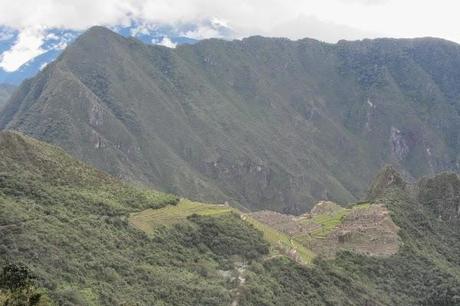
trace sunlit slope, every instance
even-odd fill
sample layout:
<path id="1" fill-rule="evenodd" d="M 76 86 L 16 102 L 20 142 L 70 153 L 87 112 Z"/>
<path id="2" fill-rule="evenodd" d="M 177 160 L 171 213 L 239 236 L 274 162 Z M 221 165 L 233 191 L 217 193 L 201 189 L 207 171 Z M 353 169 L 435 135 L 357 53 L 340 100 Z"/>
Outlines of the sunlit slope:
<path id="1" fill-rule="evenodd" d="M 216 216 L 232 212 L 236 212 L 238 211 L 225 205 L 209 204 L 195 202 L 185 199 L 181 199 L 177 205 L 171 206 L 167 206 L 161 209 L 150 209 L 140 212 L 131 214 L 129 220 L 133 225 L 147 233 L 153 233 L 154 230 L 162 226 L 171 226 L 182 222 L 186 222 L 188 217 L 194 214 L 202 216 Z"/>

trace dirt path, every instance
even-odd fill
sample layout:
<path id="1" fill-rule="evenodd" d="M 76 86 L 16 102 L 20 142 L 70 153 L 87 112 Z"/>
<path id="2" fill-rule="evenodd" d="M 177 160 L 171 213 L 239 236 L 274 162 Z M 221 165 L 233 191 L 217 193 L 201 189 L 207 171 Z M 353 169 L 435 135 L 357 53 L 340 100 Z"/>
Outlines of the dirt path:
<path id="1" fill-rule="evenodd" d="M 241 290 L 244 285 L 246 281 L 246 278 L 244 277 L 244 273 L 246 270 L 246 264 L 242 263 L 241 262 L 241 266 L 239 266 L 236 270 L 238 271 L 238 275 L 237 278 L 238 284 L 236 290 L 235 298 L 233 300 L 231 304 L 231 306 L 238 306 L 240 297 L 241 295 Z"/>

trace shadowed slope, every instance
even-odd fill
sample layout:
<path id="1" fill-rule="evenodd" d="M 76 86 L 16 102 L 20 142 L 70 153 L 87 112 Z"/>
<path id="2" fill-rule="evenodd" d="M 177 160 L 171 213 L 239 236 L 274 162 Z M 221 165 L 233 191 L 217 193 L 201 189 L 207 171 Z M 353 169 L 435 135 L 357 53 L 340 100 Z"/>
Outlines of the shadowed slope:
<path id="1" fill-rule="evenodd" d="M 7 102 L 10 97 L 15 89 L 16 89 L 16 87 L 11 85 L 5 84 L 0 84 L 0 112 L 1 110 Z"/>
<path id="2" fill-rule="evenodd" d="M 460 93 L 453 84 L 460 80 L 459 69 L 447 69 L 445 76 L 440 73 L 446 67 L 460 67 L 460 47 L 456 44 L 434 39 L 400 40 L 368 40 L 357 42 L 340 42 L 334 45 L 306 39 L 297 41 L 256 37 L 235 41 L 206 40 L 192 46 L 181 46 L 175 49 L 146 45 L 131 39 L 126 39 L 104 28 L 94 27 L 84 34 L 55 62 L 33 79 L 24 83 L 0 116 L 0 128 L 15 129 L 61 146 L 73 155 L 117 176 L 150 184 L 161 190 L 211 202 L 230 201 L 232 205 L 258 209 L 264 208 L 293 213 L 303 212 L 319 199 L 329 199 L 343 204 L 363 196 L 373 173 L 386 163 L 393 163 L 408 176 L 415 177 L 446 169 L 457 170 L 460 122 L 458 114 Z"/>

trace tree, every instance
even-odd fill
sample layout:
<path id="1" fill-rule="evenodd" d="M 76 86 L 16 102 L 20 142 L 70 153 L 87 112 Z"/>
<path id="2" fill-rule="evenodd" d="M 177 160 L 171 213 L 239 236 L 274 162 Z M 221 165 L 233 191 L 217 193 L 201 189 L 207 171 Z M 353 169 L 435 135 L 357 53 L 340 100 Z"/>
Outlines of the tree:
<path id="1" fill-rule="evenodd" d="M 11 263 L 3 267 L 2 272 L 0 276 L 0 288 L 9 290 L 14 291 L 20 289 L 26 288 L 32 285 L 32 282 L 34 278 L 28 268 L 20 264 L 15 264 Z"/>

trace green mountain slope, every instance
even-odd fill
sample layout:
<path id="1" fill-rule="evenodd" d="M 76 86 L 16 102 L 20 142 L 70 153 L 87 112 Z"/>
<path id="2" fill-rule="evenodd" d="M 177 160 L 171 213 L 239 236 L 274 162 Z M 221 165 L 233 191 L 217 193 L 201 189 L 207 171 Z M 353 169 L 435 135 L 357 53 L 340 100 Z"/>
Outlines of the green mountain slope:
<path id="1" fill-rule="evenodd" d="M 232 273 L 230 255 L 240 260 L 258 257 L 267 252 L 267 247 L 260 234 L 233 215 L 211 219 L 197 216 L 191 222 L 170 230 L 165 229 L 154 237 L 149 237 L 128 224 L 128 215 L 142 210 L 177 204 L 178 199 L 173 196 L 131 187 L 75 160 L 57 148 L 14 133 L 0 133 L 0 230 L 0 267 L 9 262 L 26 264 L 38 278 L 38 284 L 49 292 L 50 298 L 60 305 L 115 305 L 137 303 L 144 305 L 221 305 L 220 302 L 230 304 L 234 285 L 218 273 L 219 267 Z M 219 236 L 205 240 L 201 236 L 205 225 L 208 231 L 214 226 Z M 225 254 L 221 251 L 223 247 L 230 247 Z"/>
<path id="2" fill-rule="evenodd" d="M 301 265 L 285 256 L 271 253 L 271 246 L 262 238 L 283 239 L 271 226 L 257 226 L 261 233 L 226 206 L 195 203 L 185 200 L 178 204 L 176 197 L 127 185 L 75 160 L 58 148 L 12 132 L 0 133 L 0 266 L 10 263 L 25 264 L 37 278 L 34 283 L 47 298 L 40 301 L 62 305 L 316 305 L 458 305 L 460 296 L 460 216 L 452 210 L 460 193 L 460 180 L 456 175 L 445 174 L 423 180 L 416 186 L 410 186 L 398 179 L 399 175 L 390 168 L 380 175 L 368 203 L 349 208 L 361 210 L 376 204 L 385 205 L 398 228 L 402 246 L 395 255 L 371 257 L 348 251 L 339 253 L 332 259 L 324 258 L 320 252 L 309 265 Z M 328 211 L 316 208 L 311 214 L 319 214 L 312 221 L 330 223 L 320 216 Z M 0 276 L 0 302 L 8 294 L 1 285 L 3 280 Z M 334 223 L 338 228 L 346 219 Z"/>
<path id="3" fill-rule="evenodd" d="M 145 45 L 133 39 L 126 39 L 104 28 L 96 27 L 86 32 L 55 61 L 33 79 L 24 82 L 10 105 L 0 114 L 0 128 L 14 129 L 60 146 L 76 157 L 121 178 L 144 182 L 160 190 L 211 202 L 225 202 L 254 210 L 263 208 L 292 213 L 304 212 L 320 199 L 328 199 L 343 204 L 364 196 L 369 180 L 384 164 L 391 163 L 411 178 L 448 169 L 457 171 L 459 163 L 459 117 L 460 45 L 435 39 L 396 40 L 386 39 L 329 44 L 307 39 L 296 41 L 256 37 L 235 41 L 206 40 L 192 46 L 181 46 L 175 49 Z"/>
<path id="4" fill-rule="evenodd" d="M 13 92 L 16 88 L 15 86 L 6 84 L 0 84 L 0 110 L 4 107 L 9 99 Z"/>

